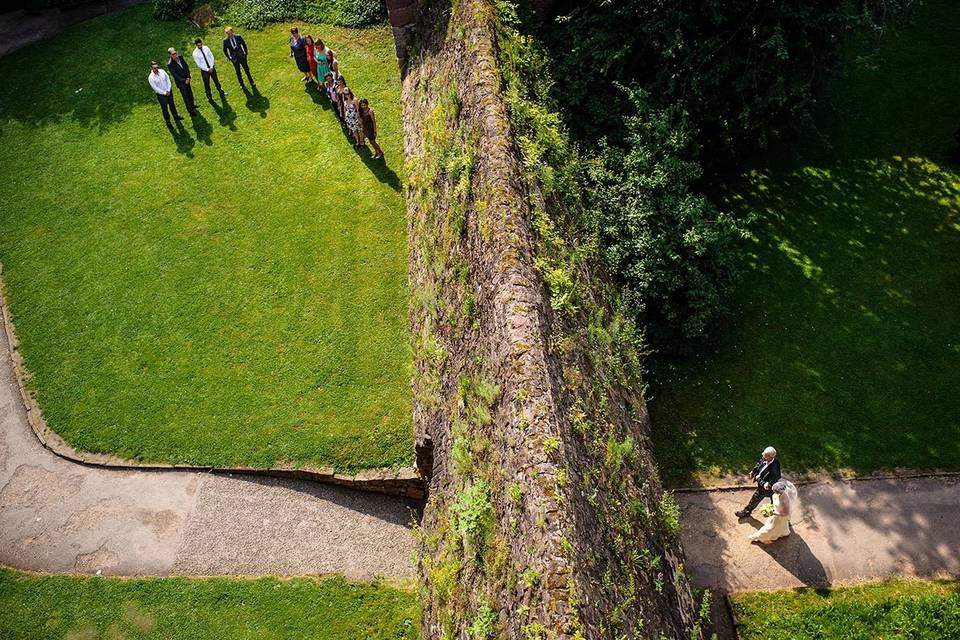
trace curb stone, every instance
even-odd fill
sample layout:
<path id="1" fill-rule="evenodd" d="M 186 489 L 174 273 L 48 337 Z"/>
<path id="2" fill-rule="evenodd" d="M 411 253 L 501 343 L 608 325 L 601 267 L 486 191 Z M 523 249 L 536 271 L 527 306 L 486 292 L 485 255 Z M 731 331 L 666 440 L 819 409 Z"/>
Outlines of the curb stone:
<path id="1" fill-rule="evenodd" d="M 890 472 L 881 472 L 865 474 L 826 472 L 811 473 L 792 481 L 797 486 L 805 486 L 838 482 L 847 483 L 861 481 L 890 480 L 906 480 L 922 478 L 943 478 L 960 477 L 960 471 L 900 469 Z M 740 482 L 742 483 L 721 484 L 713 486 L 691 486 L 666 489 L 675 493 L 722 492 L 738 491 L 756 488 L 756 484 L 751 482 Z"/>

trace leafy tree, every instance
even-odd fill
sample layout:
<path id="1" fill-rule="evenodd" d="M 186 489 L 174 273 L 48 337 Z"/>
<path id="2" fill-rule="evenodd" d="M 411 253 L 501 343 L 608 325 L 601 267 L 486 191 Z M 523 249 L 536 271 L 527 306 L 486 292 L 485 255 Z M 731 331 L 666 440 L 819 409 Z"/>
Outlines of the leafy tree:
<path id="1" fill-rule="evenodd" d="M 600 237 L 608 263 L 657 348 L 667 349 L 685 339 L 701 335 L 722 308 L 723 292 L 734 277 L 736 264 L 733 242 L 746 233 L 729 214 L 718 211 L 705 197 L 694 192 L 691 186 L 702 174 L 696 160 L 696 133 L 685 113 L 677 109 L 654 109 L 646 93 L 635 90 L 625 92 L 636 113 L 625 118 L 627 146 L 626 151 L 601 142 L 599 156 L 588 165 L 588 199 L 599 221 Z"/>
<path id="2" fill-rule="evenodd" d="M 658 106 L 684 105 L 711 151 L 736 149 L 757 144 L 786 124 L 805 121 L 813 100 L 815 83 L 834 65 L 836 48 L 843 34 L 864 26 L 880 31 L 892 16 L 901 14 L 920 0 L 616 0 L 561 0 L 553 7 L 557 17 L 547 36 L 561 69 L 559 86 L 573 115 L 571 124 L 592 137 L 619 130 L 618 111 L 626 105 L 611 83 L 636 84 L 648 91 Z"/>

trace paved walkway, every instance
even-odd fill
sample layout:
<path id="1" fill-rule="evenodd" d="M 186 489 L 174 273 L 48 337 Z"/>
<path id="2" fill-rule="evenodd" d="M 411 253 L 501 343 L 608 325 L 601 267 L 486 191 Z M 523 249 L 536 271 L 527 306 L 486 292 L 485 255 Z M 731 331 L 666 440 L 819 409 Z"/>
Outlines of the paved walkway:
<path id="1" fill-rule="evenodd" d="M 682 540 L 694 585 L 733 592 L 847 584 L 896 576 L 937 577 L 960 577 L 960 476 L 919 479 L 840 481 L 798 486 L 802 506 L 800 521 L 794 521 L 792 535 L 767 545 L 749 544 L 747 536 L 762 525 L 758 511 L 753 519 L 738 522 L 734 512 L 746 504 L 751 491 L 716 491 L 678 494 L 683 513 Z"/>
<path id="2" fill-rule="evenodd" d="M 304 574 L 341 573 L 356 579 L 413 576 L 413 542 L 408 526 L 413 504 L 396 498 L 297 481 L 183 472 L 116 471 L 82 466 L 57 457 L 41 446 L 29 428 L 15 381 L 5 336 L 0 330 L 0 564 L 28 570 L 126 575 Z"/>

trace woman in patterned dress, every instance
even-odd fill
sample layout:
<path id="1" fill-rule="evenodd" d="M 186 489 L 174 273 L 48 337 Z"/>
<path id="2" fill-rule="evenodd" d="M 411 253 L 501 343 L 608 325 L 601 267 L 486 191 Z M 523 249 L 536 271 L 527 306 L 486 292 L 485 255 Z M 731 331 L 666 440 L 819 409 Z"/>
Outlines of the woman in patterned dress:
<path id="1" fill-rule="evenodd" d="M 348 87 L 343 93 L 343 102 L 344 122 L 354 139 L 354 146 L 362 146 L 362 133 L 360 120 L 359 107 L 351 91 Z"/>

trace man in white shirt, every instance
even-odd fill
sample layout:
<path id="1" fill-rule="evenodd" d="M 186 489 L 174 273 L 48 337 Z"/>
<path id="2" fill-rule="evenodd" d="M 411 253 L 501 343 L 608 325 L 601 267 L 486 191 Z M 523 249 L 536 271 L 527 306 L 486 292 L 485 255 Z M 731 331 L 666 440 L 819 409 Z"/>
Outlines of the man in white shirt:
<path id="1" fill-rule="evenodd" d="M 210 80 L 212 79 L 221 97 L 225 97 L 226 94 L 222 87 L 218 78 L 213 54 L 209 47 L 203 44 L 202 39 L 198 38 L 195 41 L 196 48 L 193 53 L 193 58 L 201 72 L 206 95 L 209 101 L 213 102 L 210 86 Z"/>
<path id="2" fill-rule="evenodd" d="M 148 77 L 148 82 L 156 94 L 161 107 L 164 119 L 168 128 L 173 129 L 170 117 L 171 111 L 176 121 L 180 121 L 184 119 L 178 114 L 172 94 L 172 85 L 169 77 L 167 73 L 160 69 L 157 62 L 151 61 L 151 71 Z"/>

